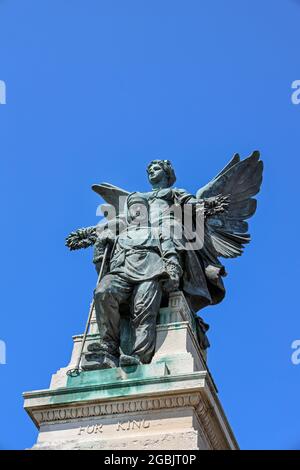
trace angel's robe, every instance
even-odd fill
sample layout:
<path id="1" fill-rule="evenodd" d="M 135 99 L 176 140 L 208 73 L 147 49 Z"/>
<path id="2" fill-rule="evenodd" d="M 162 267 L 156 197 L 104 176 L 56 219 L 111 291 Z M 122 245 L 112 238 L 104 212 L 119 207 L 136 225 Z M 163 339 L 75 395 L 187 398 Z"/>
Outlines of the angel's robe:
<path id="1" fill-rule="evenodd" d="M 181 231 L 182 238 L 175 237 L 173 239 L 176 250 L 180 257 L 183 270 L 183 290 L 189 304 L 194 312 L 196 312 L 207 305 L 220 303 L 225 295 L 225 290 L 222 278 L 225 272 L 224 268 L 216 258 L 212 258 L 204 243 L 200 248 L 190 249 L 189 240 L 185 239 L 184 229 Z M 160 224 L 170 223 L 170 217 L 168 211 L 171 207 L 175 205 L 183 207 L 184 204 L 200 205 L 204 203 L 183 189 L 173 188 L 164 188 L 166 189 L 154 190 L 141 194 L 148 199 L 151 225 Z M 171 215 L 171 223 L 175 231 L 178 223 Z"/>

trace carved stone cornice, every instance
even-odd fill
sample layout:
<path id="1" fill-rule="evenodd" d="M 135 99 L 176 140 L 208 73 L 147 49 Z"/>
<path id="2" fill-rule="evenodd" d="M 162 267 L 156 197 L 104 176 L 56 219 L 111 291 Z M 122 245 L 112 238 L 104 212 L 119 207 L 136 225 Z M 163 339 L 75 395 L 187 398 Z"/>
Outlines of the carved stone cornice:
<path id="1" fill-rule="evenodd" d="M 212 449 L 219 450 L 225 450 L 230 448 L 226 439 L 224 439 L 223 434 L 219 430 L 219 426 L 217 425 L 215 413 L 212 407 L 203 400 L 199 400 L 199 402 L 196 408 L 196 412 L 199 419 L 202 425 L 202 428 L 207 438 L 210 443 Z"/>
<path id="2" fill-rule="evenodd" d="M 152 398 L 135 399 L 111 402 L 111 401 L 97 403 L 96 400 L 93 404 L 67 405 L 54 407 L 36 410 L 32 411 L 32 415 L 38 427 L 46 423 L 51 423 L 76 420 L 84 418 L 100 417 L 104 416 L 148 411 L 166 409 L 188 407 L 196 408 L 201 399 L 200 393 L 187 394 L 181 394 L 169 396 L 159 396 Z"/>

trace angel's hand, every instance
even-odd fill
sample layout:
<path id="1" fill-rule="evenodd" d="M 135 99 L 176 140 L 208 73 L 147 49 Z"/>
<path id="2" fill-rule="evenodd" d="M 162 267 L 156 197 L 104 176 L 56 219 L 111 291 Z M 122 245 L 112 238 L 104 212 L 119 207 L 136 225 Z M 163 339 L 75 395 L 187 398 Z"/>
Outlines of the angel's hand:
<path id="1" fill-rule="evenodd" d="M 209 198 L 205 200 L 205 214 L 206 216 L 210 216 L 225 212 L 228 208 L 230 201 L 230 195 L 224 196 L 220 194 L 214 197 Z"/>

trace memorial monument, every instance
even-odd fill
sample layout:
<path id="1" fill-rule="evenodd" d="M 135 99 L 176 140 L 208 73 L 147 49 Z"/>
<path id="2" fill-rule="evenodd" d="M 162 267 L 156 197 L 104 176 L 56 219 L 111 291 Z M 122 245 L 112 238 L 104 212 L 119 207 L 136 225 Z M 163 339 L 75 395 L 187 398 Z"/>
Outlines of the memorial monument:
<path id="1" fill-rule="evenodd" d="M 147 192 L 129 192 L 107 183 L 91 186 L 107 203 L 101 207 L 105 218 L 97 225 L 76 230 L 67 237 L 66 244 L 71 251 L 94 246 L 94 262 L 98 276 L 84 334 L 73 337 L 74 346 L 70 364 L 53 375 L 49 389 L 24 393 L 25 408 L 40 431 L 34 449 L 237 449 L 238 445 L 217 396 L 217 390 L 207 365 L 208 325 L 199 315 L 199 311 L 210 305 L 220 303 L 225 295 L 224 278 L 227 273 L 219 258 L 234 258 L 241 255 L 244 247 L 250 240 L 247 219 L 255 213 L 257 201 L 254 197 L 260 190 L 263 167 L 259 152 L 255 151 L 242 161 L 237 153 L 221 172 L 194 195 L 174 186 L 177 177 L 169 160 L 154 160 L 148 165 L 147 172 L 151 190 Z"/>

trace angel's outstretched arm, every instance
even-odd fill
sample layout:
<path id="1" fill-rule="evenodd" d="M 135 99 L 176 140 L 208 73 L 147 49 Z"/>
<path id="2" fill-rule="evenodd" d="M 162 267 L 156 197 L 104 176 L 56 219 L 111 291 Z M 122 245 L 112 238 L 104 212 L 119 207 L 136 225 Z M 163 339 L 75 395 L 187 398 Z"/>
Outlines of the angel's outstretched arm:
<path id="1" fill-rule="evenodd" d="M 227 210 L 229 203 L 230 196 L 224 196 L 220 194 L 216 196 L 205 198 L 198 198 L 190 194 L 184 190 L 176 190 L 176 202 L 181 205 L 187 204 L 195 206 L 196 209 L 203 210 L 204 208 L 204 213 L 205 217 L 212 216 L 223 212 Z"/>

